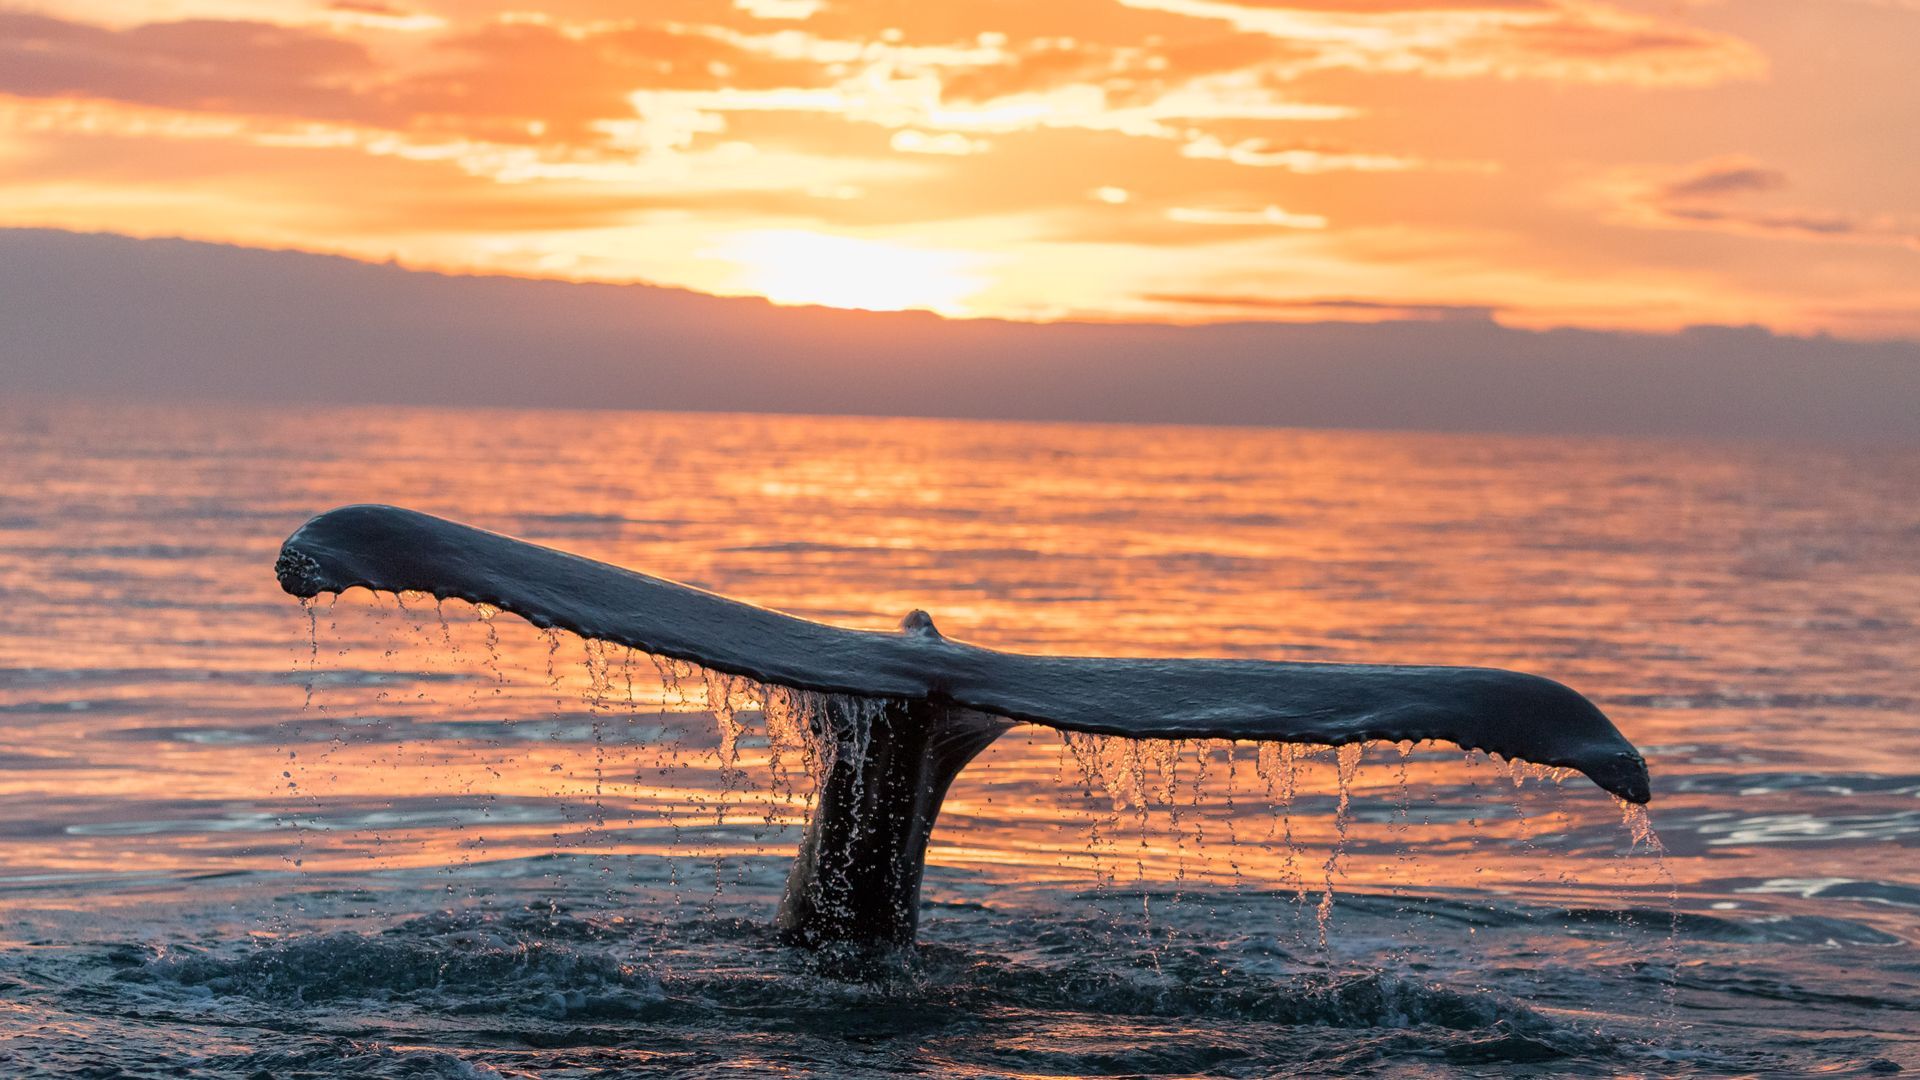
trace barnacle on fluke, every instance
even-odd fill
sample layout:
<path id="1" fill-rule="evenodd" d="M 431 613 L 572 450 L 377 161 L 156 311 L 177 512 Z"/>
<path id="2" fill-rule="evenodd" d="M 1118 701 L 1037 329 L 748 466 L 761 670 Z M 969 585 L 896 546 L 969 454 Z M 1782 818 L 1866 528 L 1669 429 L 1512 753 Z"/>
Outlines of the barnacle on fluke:
<path id="1" fill-rule="evenodd" d="M 515 612 L 529 621 L 765 683 L 821 694 L 814 727 L 834 752 L 778 915 L 787 937 L 804 945 L 846 940 L 906 943 L 914 937 L 927 841 L 948 787 L 962 768 L 1003 732 L 1022 721 L 1079 733 L 1145 739 L 1226 739 L 1338 745 L 1368 741 L 1438 740 L 1543 765 L 1576 768 L 1608 792 L 1635 804 L 1649 801 L 1649 777 L 1642 757 L 1591 702 L 1562 684 L 1538 676 L 1489 668 L 1230 660 L 1038 656 L 997 651 L 946 638 L 925 612 L 911 612 L 896 633 L 861 631 L 825 625 L 429 515 L 389 506 L 357 505 L 319 514 L 289 537 L 274 568 L 285 590 L 302 598 L 359 587 L 388 592 L 418 591 Z"/>
<path id="2" fill-rule="evenodd" d="M 276 576 L 285 591 L 296 596 L 309 597 L 326 590 L 321 577 L 319 564 L 311 557 L 288 546 L 283 548 L 276 560 L 274 570 Z"/>

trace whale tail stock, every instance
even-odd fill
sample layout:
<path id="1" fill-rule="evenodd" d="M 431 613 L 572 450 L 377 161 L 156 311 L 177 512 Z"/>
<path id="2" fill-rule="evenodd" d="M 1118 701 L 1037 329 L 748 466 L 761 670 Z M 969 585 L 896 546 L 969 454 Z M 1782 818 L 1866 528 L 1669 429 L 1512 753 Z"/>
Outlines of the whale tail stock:
<path id="1" fill-rule="evenodd" d="M 1037 656 L 996 651 L 945 638 L 924 612 L 913 612 L 894 633 L 831 627 L 427 514 L 389 506 L 354 505 L 325 512 L 300 527 L 286 540 L 274 569 L 285 591 L 303 598 L 359 587 L 394 593 L 416 591 L 512 611 L 529 621 L 769 684 L 832 695 L 817 726 L 850 752 L 833 753 L 777 921 L 788 938 L 810 946 L 838 940 L 910 943 L 916 926 L 926 844 L 947 788 L 962 768 L 1004 731 L 1022 721 L 1073 732 L 1133 738 L 1258 740 L 1333 745 L 1372 740 L 1438 740 L 1540 764 L 1576 769 L 1622 800 L 1645 804 L 1651 790 L 1643 758 L 1596 707 L 1570 688 L 1539 676 L 1487 668 L 1222 660 Z"/>

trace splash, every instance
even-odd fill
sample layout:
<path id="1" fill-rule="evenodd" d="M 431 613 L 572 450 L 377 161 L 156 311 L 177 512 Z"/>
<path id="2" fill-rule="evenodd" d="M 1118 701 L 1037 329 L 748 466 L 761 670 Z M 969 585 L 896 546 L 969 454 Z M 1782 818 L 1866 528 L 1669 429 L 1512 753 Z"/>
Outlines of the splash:
<path id="1" fill-rule="evenodd" d="M 1623 825 L 1628 831 L 1632 848 L 1645 848 L 1657 858 L 1665 858 L 1665 848 L 1652 823 L 1651 816 L 1646 807 L 1637 805 L 1621 800 L 1616 800 L 1622 816 Z"/>

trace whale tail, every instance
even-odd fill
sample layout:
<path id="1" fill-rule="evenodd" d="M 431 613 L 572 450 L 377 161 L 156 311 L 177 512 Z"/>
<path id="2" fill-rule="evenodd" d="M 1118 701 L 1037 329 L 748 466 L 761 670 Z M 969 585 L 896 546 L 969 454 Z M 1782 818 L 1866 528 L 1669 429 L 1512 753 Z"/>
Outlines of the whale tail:
<path id="1" fill-rule="evenodd" d="M 1651 789 L 1643 758 L 1590 701 L 1554 680 L 1490 668 L 1226 660 L 1039 656 L 995 651 L 944 637 L 924 612 L 913 612 L 891 633 L 833 627 L 422 513 L 389 506 L 355 505 L 319 514 L 287 538 L 274 569 L 285 591 L 302 598 L 359 587 L 386 592 L 424 592 L 512 611 L 529 621 L 768 684 L 874 702 L 872 708 L 830 703 L 819 725 L 828 738 L 852 740 L 852 752 L 834 754 L 778 917 L 782 932 L 801 944 L 856 940 L 908 943 L 914 935 L 926 844 L 947 787 L 970 760 L 1016 722 L 1125 738 L 1254 740 L 1333 745 L 1375 740 L 1437 740 L 1539 764 L 1573 768 L 1624 801 L 1646 803 Z"/>

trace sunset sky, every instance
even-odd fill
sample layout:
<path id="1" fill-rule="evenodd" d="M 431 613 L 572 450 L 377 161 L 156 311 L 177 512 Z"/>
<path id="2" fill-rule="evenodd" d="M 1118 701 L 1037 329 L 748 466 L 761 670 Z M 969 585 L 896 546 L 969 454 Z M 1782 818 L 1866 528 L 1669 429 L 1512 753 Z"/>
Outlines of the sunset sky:
<path id="1" fill-rule="evenodd" d="M 1048 320 L 1417 319 L 1490 312 L 1505 325 L 1669 330 L 1697 323 L 1760 324 L 1781 332 L 1920 339 L 1920 0 L 1035 0 L 957 3 L 850 0 L 119 0 L 0 0 L 0 226 L 44 226 L 338 253 L 421 268 L 670 285 L 798 303 Z"/>

